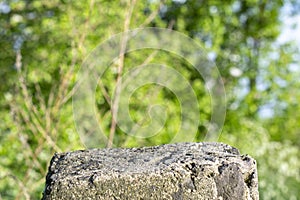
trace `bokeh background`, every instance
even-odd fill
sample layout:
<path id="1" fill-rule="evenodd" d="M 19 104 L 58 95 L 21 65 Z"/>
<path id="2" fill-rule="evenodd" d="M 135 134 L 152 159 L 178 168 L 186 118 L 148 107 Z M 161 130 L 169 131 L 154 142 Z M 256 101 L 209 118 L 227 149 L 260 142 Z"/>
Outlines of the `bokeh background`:
<path id="1" fill-rule="evenodd" d="M 114 34 L 135 28 L 154 27 L 167 28 L 181 32 L 191 37 L 207 51 L 207 59 L 215 62 L 223 79 L 227 96 L 227 110 L 225 123 L 219 141 L 237 147 L 244 154 L 249 154 L 258 161 L 260 199 L 264 200 L 279 199 L 295 200 L 300 199 L 300 103 L 300 56 L 299 52 L 300 29 L 297 25 L 300 20 L 300 2 L 296 0 L 219 0 L 119 0 L 89 0 L 85 1 L 55 0 L 51 1 L 41 0 L 1 0 L 0 5 L 0 175 L 0 199 L 40 199 L 44 186 L 47 169 L 50 160 L 55 152 L 71 151 L 85 148 L 77 133 L 73 118 L 72 103 L 72 95 L 76 90 L 76 75 L 85 57 L 99 44 Z M 183 59 L 168 52 L 149 49 L 128 53 L 113 61 L 103 77 L 98 83 L 95 103 L 99 124 L 115 146 L 120 147 L 147 146 L 169 143 L 180 126 L 180 103 L 174 94 L 166 88 L 153 84 L 146 85 L 138 89 L 130 98 L 130 112 L 132 120 L 141 125 L 148 125 L 151 120 L 148 114 L 149 105 L 162 104 L 166 106 L 168 118 L 164 128 L 154 137 L 139 139 L 122 132 L 112 121 L 115 105 L 111 100 L 117 79 L 133 67 L 150 63 L 165 63 L 180 72 L 192 86 L 199 101 L 200 122 L 195 141 L 202 141 L 205 136 L 211 116 L 211 100 L 202 77 Z"/>

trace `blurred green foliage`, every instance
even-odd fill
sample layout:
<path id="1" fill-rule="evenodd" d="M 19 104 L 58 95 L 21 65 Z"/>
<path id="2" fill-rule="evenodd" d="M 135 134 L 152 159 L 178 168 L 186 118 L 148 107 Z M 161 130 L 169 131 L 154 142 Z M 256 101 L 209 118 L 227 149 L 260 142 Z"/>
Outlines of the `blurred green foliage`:
<path id="1" fill-rule="evenodd" d="M 84 148 L 76 131 L 72 115 L 72 99 L 76 78 L 76 73 L 85 57 L 101 42 L 107 39 L 112 35 L 128 29 L 151 26 L 173 29 L 187 34 L 206 49 L 209 57 L 215 62 L 223 78 L 227 95 L 227 112 L 225 124 L 219 141 L 239 148 L 242 153 L 251 154 L 258 162 L 260 199 L 285 199 L 296 200 L 300 195 L 300 141 L 298 137 L 300 132 L 300 83 L 299 50 L 294 44 L 288 43 L 283 44 L 276 42 L 281 30 L 280 12 L 283 6 L 289 2 L 293 8 L 300 7 L 297 1 L 234 0 L 222 1 L 179 0 L 117 1 L 98 0 L 82 1 L 60 0 L 47 1 L 19 0 L 5 0 L 0 2 L 0 77 L 0 134 L 0 199 L 39 199 L 43 190 L 47 166 L 54 152 L 70 151 Z M 116 85 L 117 71 L 120 62 L 124 63 L 124 73 L 131 68 L 146 63 L 163 63 L 173 67 L 189 81 L 199 100 L 200 123 L 196 141 L 200 141 L 204 138 L 211 115 L 210 97 L 205 88 L 203 80 L 185 60 L 167 52 L 148 49 L 126 54 L 124 60 L 114 62 L 99 82 L 96 95 L 96 104 L 100 125 L 108 135 L 110 131 L 112 118 L 110 98 Z M 134 93 L 130 100 L 130 113 L 134 121 L 143 125 L 149 123 L 150 117 L 146 115 L 149 104 L 163 104 L 167 107 L 168 119 L 164 128 L 159 134 L 151 138 L 141 139 L 129 136 L 116 127 L 113 143 L 117 146 L 124 147 L 156 145 L 170 142 L 180 126 L 180 104 L 172 92 L 158 85 L 145 85 Z M 292 14 L 297 14 L 297 8 L 293 10 Z"/>

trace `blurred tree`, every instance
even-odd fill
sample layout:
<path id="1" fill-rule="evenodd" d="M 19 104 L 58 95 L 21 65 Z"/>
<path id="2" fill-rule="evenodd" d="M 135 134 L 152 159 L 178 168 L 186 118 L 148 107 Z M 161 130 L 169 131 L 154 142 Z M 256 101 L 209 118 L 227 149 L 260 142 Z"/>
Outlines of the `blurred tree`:
<path id="1" fill-rule="evenodd" d="M 276 40 L 280 32 L 280 13 L 284 4 L 290 4 L 294 8 L 300 5 L 297 1 L 232 0 L 224 1 L 177 0 L 155 1 L 124 1 L 91 0 L 87 2 L 81 1 L 59 0 L 51 1 L 8 0 L 0 2 L 0 44 L 1 48 L 0 61 L 1 68 L 0 93 L 0 125 L 1 139 L 0 154 L 0 199 L 39 199 L 44 186 L 44 179 L 50 157 L 57 151 L 66 151 L 84 148 L 80 141 L 73 123 L 71 96 L 76 89 L 75 84 L 76 74 L 83 60 L 93 48 L 113 34 L 134 28 L 150 26 L 174 29 L 188 35 L 206 48 L 208 58 L 216 63 L 223 78 L 227 93 L 227 104 L 228 108 L 225 125 L 220 140 L 237 147 L 244 153 L 249 153 L 257 159 L 260 179 L 260 194 L 262 199 L 296 199 L 300 196 L 298 188 L 300 183 L 299 134 L 300 108 L 298 102 L 300 98 L 299 67 L 298 49 L 292 44 L 279 44 Z M 100 124 L 116 146 L 152 145 L 170 142 L 180 125 L 180 109 L 179 102 L 171 91 L 156 85 L 147 85 L 137 90 L 130 99 L 130 113 L 134 121 L 143 125 L 149 123 L 149 117 L 145 115 L 150 103 L 165 104 L 168 108 L 168 119 L 163 130 L 154 137 L 141 140 L 127 135 L 112 123 L 112 104 L 111 99 L 118 76 L 117 70 L 121 65 L 125 66 L 121 76 L 133 67 L 145 63 L 164 63 L 173 67 L 189 80 L 199 100 L 201 116 L 197 141 L 203 139 L 211 116 L 210 103 L 210 96 L 206 93 L 202 77 L 199 77 L 193 68 L 181 58 L 168 52 L 153 50 L 145 50 L 138 52 L 130 52 L 111 65 L 99 83 L 96 96 Z M 296 14 L 298 10 L 293 8 L 292 15 Z"/>

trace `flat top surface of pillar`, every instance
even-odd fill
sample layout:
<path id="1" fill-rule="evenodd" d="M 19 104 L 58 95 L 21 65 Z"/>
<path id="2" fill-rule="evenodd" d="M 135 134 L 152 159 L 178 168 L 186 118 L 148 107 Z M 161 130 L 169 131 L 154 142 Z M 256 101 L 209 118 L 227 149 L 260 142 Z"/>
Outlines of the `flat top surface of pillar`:
<path id="1" fill-rule="evenodd" d="M 72 173 L 79 174 L 82 170 L 86 173 L 95 171 L 107 173 L 105 172 L 132 173 L 147 172 L 160 170 L 172 164 L 179 162 L 186 162 L 191 160 L 195 160 L 201 164 L 209 164 L 218 160 L 221 161 L 226 158 L 231 157 L 231 158 L 238 157 L 239 159 L 240 154 L 238 150 L 228 145 L 217 143 L 179 143 L 177 144 L 169 144 L 160 146 L 136 148 L 117 148 L 97 149 L 78 151 L 66 153 L 56 154 L 53 161 L 55 165 L 54 171 L 60 169 L 60 174 L 63 175 L 64 173 L 68 174 Z"/>

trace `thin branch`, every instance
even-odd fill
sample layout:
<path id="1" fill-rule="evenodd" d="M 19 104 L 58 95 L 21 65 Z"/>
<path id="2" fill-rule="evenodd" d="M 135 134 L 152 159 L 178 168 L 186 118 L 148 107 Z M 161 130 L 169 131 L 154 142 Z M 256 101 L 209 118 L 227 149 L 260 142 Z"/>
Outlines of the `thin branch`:
<path id="1" fill-rule="evenodd" d="M 139 28 L 143 28 L 150 24 L 155 18 L 159 12 L 159 9 L 160 11 L 162 4 L 163 6 L 163 2 L 160 2 L 160 3 L 157 9 L 150 14 L 146 19 L 139 27 Z"/>
<path id="2" fill-rule="evenodd" d="M 133 78 L 143 69 L 138 67 L 142 66 L 147 65 L 147 64 L 151 62 L 151 61 L 157 54 L 159 50 L 154 50 L 144 61 L 144 62 L 137 67 L 137 70 L 133 73 L 131 77 Z M 135 124 L 130 131 L 131 132 L 135 132 L 138 127 L 139 129 L 139 124 L 143 124 L 146 120 L 146 117 L 139 121 L 141 122 Z M 152 90 L 152 92 L 148 93 L 146 99 L 148 99 L 150 95 L 153 96 L 157 96 L 158 91 L 156 90 Z M 175 22 L 173 19 L 168 25 L 168 29 L 172 30 Z M 128 136 L 123 144 L 126 144 L 128 142 L 129 138 Z"/>
<path id="3" fill-rule="evenodd" d="M 133 1 L 128 1 L 130 7 L 128 12 L 127 13 L 124 24 L 124 31 L 125 33 L 123 37 L 122 36 L 121 47 L 119 57 L 118 75 L 117 76 L 115 98 L 112 104 L 111 110 L 112 114 L 112 119 L 107 147 L 112 147 L 113 143 L 114 136 L 115 134 L 117 122 L 117 115 L 121 90 L 122 84 L 122 73 L 124 65 L 124 60 L 125 56 L 124 54 L 126 49 L 128 37 L 126 33 L 129 30 L 130 26 L 130 22 L 135 4 L 136 4 L 136 0 L 131 0 Z"/>
<path id="4" fill-rule="evenodd" d="M 72 87 L 72 88 L 70 92 L 68 92 L 66 91 L 64 96 L 63 97 L 62 101 L 61 99 L 61 104 L 63 104 L 65 103 L 74 95 L 81 83 L 79 82 Z M 91 0 L 90 2 L 88 16 L 85 22 L 84 27 L 85 30 L 89 30 L 88 29 L 90 25 L 90 20 L 92 16 L 92 12 L 94 7 L 94 0 Z M 71 64 L 71 67 L 67 74 L 70 79 L 68 80 L 70 80 L 73 74 L 74 68 L 77 61 L 77 55 L 78 54 L 74 53 Z M 83 49 L 84 45 L 83 44 L 87 35 L 88 31 L 83 31 L 82 35 L 80 37 L 77 45 L 78 47 L 78 49 Z M 77 32 L 77 27 L 74 27 L 73 31 L 74 33 Z M 72 47 L 74 48 L 74 43 L 72 43 Z"/>

